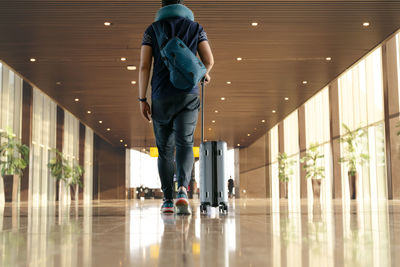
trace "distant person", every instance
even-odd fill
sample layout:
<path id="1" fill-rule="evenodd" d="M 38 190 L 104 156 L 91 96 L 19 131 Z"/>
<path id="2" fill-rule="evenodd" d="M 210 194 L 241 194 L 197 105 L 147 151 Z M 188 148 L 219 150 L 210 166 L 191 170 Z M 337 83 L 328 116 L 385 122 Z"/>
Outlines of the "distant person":
<path id="1" fill-rule="evenodd" d="M 153 26 L 162 26 L 166 35 L 170 38 L 178 36 L 194 54 L 198 53 L 207 71 L 205 75 L 205 84 L 209 83 L 211 78 L 209 74 L 214 62 L 212 53 L 206 33 L 201 25 L 194 21 L 193 12 L 183 4 L 183 0 L 162 0 L 162 7 L 157 14 L 157 18 L 161 18 L 148 27 L 144 34 L 142 42 L 139 75 L 139 91 L 140 111 L 144 119 L 151 121 L 150 116 L 153 122 L 153 127 L 159 154 L 158 161 L 158 167 L 164 198 L 164 202 L 161 208 L 161 213 L 174 213 L 176 205 L 178 214 L 190 214 L 191 212 L 187 195 L 187 190 L 191 175 L 194 158 L 193 154 L 194 132 L 196 127 L 200 105 L 199 96 L 199 89 L 197 85 L 187 92 L 174 87 L 169 78 L 169 71 L 161 57 L 158 41 Z M 178 190 L 176 204 L 173 201 L 174 150 L 176 146 L 176 159 Z M 151 95 L 152 101 L 151 109 L 147 102 L 146 95 L 153 58 L 154 58 L 153 74 L 151 83 L 152 89 Z"/>
<path id="2" fill-rule="evenodd" d="M 233 195 L 234 181 L 230 175 L 230 179 L 228 179 L 228 196 L 231 198 Z"/>

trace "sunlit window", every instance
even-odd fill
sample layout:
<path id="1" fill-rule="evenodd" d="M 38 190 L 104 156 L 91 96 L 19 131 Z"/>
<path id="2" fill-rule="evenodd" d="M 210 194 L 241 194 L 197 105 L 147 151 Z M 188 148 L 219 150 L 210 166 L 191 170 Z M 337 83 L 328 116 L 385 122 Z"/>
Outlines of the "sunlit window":
<path id="1" fill-rule="evenodd" d="M 329 89 L 326 87 L 305 103 L 305 118 L 306 146 L 308 150 L 311 145 L 317 144 L 319 152 L 323 157 L 323 159 L 319 161 L 320 167 L 324 167 L 325 178 L 321 182 L 321 203 L 326 207 L 330 207 L 332 196 L 332 172 L 331 163 L 332 159 L 331 155 L 330 136 L 330 132 Z M 311 207 L 313 202 L 313 195 L 311 179 L 307 179 L 307 198 L 309 202 L 309 207 Z"/>
<path id="2" fill-rule="evenodd" d="M 298 118 L 298 114 L 297 110 L 292 113 L 283 121 L 284 127 L 284 152 L 288 155 L 288 159 L 294 162 L 292 168 L 293 174 L 289 180 L 288 185 L 288 195 L 289 211 L 300 211 L 300 184 L 299 161 L 299 135 Z"/>
<path id="3" fill-rule="evenodd" d="M 131 151 L 131 166 L 130 187 L 139 187 L 141 186 L 149 188 L 161 188 L 160 180 L 159 178 L 157 162 L 157 158 L 151 157 L 147 154 L 133 149 Z"/>
<path id="4" fill-rule="evenodd" d="M 0 129 L 5 130 L 9 127 L 18 138 L 21 138 L 21 125 L 22 103 L 22 86 L 23 80 L 10 69 L 5 65 L 0 62 L 0 100 L 1 106 L 0 115 Z"/>
<path id="5" fill-rule="evenodd" d="M 276 126 L 272 128 L 269 132 L 269 145 L 270 149 L 269 149 L 271 164 L 269 169 L 270 173 L 271 185 L 272 209 L 273 212 L 279 212 L 279 187 L 278 168 L 278 164 L 277 160 L 279 152 L 279 142 L 278 127 L 276 124 Z"/>
<path id="6" fill-rule="evenodd" d="M 399 111 L 400 109 L 400 32 L 398 35 L 397 33 L 395 37 L 396 39 L 396 47 L 397 61 L 397 65 L 398 83 L 398 87 L 399 107 Z"/>
<path id="7" fill-rule="evenodd" d="M 380 46 L 343 74 L 339 79 L 339 101 L 341 132 L 342 137 L 345 132 L 344 123 L 352 130 L 362 127 L 366 133 L 362 140 L 361 149 L 363 153 L 369 154 L 369 160 L 364 164 L 357 167 L 358 180 L 357 185 L 357 199 L 364 200 L 362 203 L 369 203 L 372 205 L 376 205 L 378 199 L 387 199 L 386 185 L 385 154 L 383 91 L 382 60 L 382 52 Z M 348 169 L 342 163 L 342 190 L 345 202 L 350 198 L 348 176 Z M 344 146 L 342 143 L 341 148 L 341 156 L 344 156 Z"/>
<path id="8" fill-rule="evenodd" d="M 30 192 L 32 196 L 33 205 L 46 205 L 47 201 L 55 201 L 55 179 L 49 174 L 47 165 L 54 155 L 50 151 L 56 147 L 56 128 L 57 124 L 56 117 L 56 112 L 57 106 L 55 102 L 51 100 L 48 96 L 39 91 L 37 88 L 33 88 L 33 109 L 32 132 L 31 160 L 30 169 L 30 180 L 32 181 L 30 185 Z"/>
<path id="9" fill-rule="evenodd" d="M 93 130 L 88 127 L 86 127 L 85 132 L 85 138 L 84 159 L 84 189 L 83 187 L 84 195 L 84 202 L 86 203 L 90 203 L 90 202 L 93 197 L 93 143 L 94 135 Z"/>

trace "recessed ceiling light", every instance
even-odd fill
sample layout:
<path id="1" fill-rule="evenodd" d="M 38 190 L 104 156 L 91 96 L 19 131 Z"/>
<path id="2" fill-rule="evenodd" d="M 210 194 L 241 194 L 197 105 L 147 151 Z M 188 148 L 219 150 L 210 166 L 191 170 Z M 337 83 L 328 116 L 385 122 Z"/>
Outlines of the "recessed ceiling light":
<path id="1" fill-rule="evenodd" d="M 221 97 L 221 99 L 223 102 L 226 98 L 225 97 Z"/>
<path id="2" fill-rule="evenodd" d="M 213 120 L 212 119 L 212 123 L 215 123 L 217 121 Z"/>
<path id="3" fill-rule="evenodd" d="M 326 57 L 327 62 L 328 61 L 331 61 L 333 59 L 330 57 Z"/>
<path id="4" fill-rule="evenodd" d="M 247 136 L 251 136 L 250 132 L 249 134 L 248 132 Z"/>
<path id="5" fill-rule="evenodd" d="M 135 81 L 131 81 L 131 84 L 134 85 L 138 82 Z"/>
<path id="6" fill-rule="evenodd" d="M 272 110 L 272 113 L 276 113 L 276 110 Z"/>
<path id="7" fill-rule="evenodd" d="M 121 138 L 120 142 L 122 143 L 123 141 Z"/>
<path id="8" fill-rule="evenodd" d="M 105 130 L 109 131 L 112 129 L 108 128 Z"/>
<path id="9" fill-rule="evenodd" d="M 124 57 L 120 57 L 122 58 L 119 60 L 124 61 L 126 61 L 128 59 Z"/>
<path id="10" fill-rule="evenodd" d="M 113 24 L 110 22 L 104 22 L 104 25 L 107 26 L 111 26 Z"/>
<path id="11" fill-rule="evenodd" d="M 369 22 L 365 22 L 364 21 L 363 26 L 366 27 L 370 26 L 370 23 Z"/>
<path id="12" fill-rule="evenodd" d="M 129 145 L 126 144 L 123 146 L 127 147 Z"/>
<path id="13" fill-rule="evenodd" d="M 209 131 L 211 131 L 211 128 L 208 128 Z"/>
<path id="14" fill-rule="evenodd" d="M 136 66 L 129 65 L 128 67 L 127 65 L 127 69 L 130 70 L 136 70 Z"/>
<path id="15" fill-rule="evenodd" d="M 31 63 L 32 62 L 36 62 L 36 59 L 34 58 L 30 58 Z"/>
<path id="16" fill-rule="evenodd" d="M 215 109 L 215 113 L 218 113 L 220 111 L 216 110 Z"/>
<path id="17" fill-rule="evenodd" d="M 73 99 L 76 101 L 74 102 L 79 102 L 79 99 L 77 98 Z"/>
<path id="18" fill-rule="evenodd" d="M 265 123 L 265 120 L 260 121 L 263 123 Z"/>
<path id="19" fill-rule="evenodd" d="M 239 57 L 238 56 L 237 61 L 242 61 L 242 59 L 243 58 Z"/>
<path id="20" fill-rule="evenodd" d="M 61 85 L 61 82 L 59 81 L 55 83 L 57 84 L 55 85 Z"/>
<path id="21" fill-rule="evenodd" d="M 306 81 L 301 82 L 304 84 L 305 84 L 309 83 Z"/>
<path id="22" fill-rule="evenodd" d="M 258 23 L 256 22 L 252 22 L 252 24 L 250 25 L 254 26 L 258 26 Z"/>
<path id="23" fill-rule="evenodd" d="M 239 147 L 242 145 L 238 144 L 236 145 Z"/>
<path id="24" fill-rule="evenodd" d="M 285 97 L 284 100 L 287 101 L 290 99 L 287 97 Z"/>
<path id="25" fill-rule="evenodd" d="M 86 112 L 89 114 L 93 113 L 89 110 Z"/>
<path id="26" fill-rule="evenodd" d="M 225 82 L 229 85 L 231 84 L 231 81 L 229 81 Z"/>
<path id="27" fill-rule="evenodd" d="M 103 122 L 104 121 L 100 120 L 99 123 L 102 124 Z"/>

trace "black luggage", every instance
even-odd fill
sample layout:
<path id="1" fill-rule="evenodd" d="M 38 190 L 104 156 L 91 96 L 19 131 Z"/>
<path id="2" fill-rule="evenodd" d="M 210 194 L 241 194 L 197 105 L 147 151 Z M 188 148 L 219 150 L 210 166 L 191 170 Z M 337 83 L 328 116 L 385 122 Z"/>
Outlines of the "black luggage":
<path id="1" fill-rule="evenodd" d="M 200 212 L 207 212 L 207 206 L 215 207 L 219 207 L 220 212 L 227 212 L 228 208 L 227 201 L 228 197 L 226 189 L 227 185 L 225 182 L 225 163 L 227 148 L 227 143 L 222 141 L 212 141 L 204 142 L 204 82 L 202 82 L 202 92 L 201 107 L 202 111 L 201 126 L 200 162 L 200 199 L 201 203 L 200 208 Z"/>

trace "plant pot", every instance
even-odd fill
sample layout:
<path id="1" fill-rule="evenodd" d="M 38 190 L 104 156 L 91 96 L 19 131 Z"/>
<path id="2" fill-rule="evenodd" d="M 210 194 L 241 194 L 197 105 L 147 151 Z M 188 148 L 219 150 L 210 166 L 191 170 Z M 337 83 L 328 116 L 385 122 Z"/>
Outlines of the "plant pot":
<path id="1" fill-rule="evenodd" d="M 356 193 L 357 191 L 358 173 L 355 173 L 353 176 L 349 171 L 348 175 L 349 181 L 349 185 L 350 199 L 356 199 L 357 195 Z"/>
<path id="2" fill-rule="evenodd" d="M 3 176 L 4 186 L 4 191 L 5 201 L 8 202 L 18 202 L 19 181 L 20 180 L 19 175 L 5 175 Z"/>
<path id="3" fill-rule="evenodd" d="M 281 196 L 279 197 L 283 198 L 288 199 L 288 183 L 286 182 L 281 182 L 280 185 L 281 185 L 280 190 Z"/>
<path id="4" fill-rule="evenodd" d="M 312 183 L 313 196 L 314 200 L 315 202 L 315 200 L 319 200 L 320 198 L 321 179 L 311 179 Z"/>

